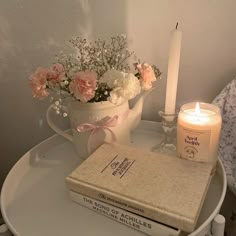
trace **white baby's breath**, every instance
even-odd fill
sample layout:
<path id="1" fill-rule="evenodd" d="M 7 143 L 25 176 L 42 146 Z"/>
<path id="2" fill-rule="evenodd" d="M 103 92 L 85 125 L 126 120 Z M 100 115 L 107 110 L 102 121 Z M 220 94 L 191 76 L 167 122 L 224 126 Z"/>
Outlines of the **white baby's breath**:
<path id="1" fill-rule="evenodd" d="M 73 78 L 76 73 L 78 72 L 78 68 L 76 67 L 72 67 L 74 68 L 70 68 L 70 69 L 67 74 L 67 75 L 69 78 Z"/>

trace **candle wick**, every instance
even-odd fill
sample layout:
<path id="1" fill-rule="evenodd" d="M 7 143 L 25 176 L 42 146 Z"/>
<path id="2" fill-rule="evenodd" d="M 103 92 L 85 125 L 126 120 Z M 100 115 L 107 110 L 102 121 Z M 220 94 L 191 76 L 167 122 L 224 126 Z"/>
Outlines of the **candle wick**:
<path id="1" fill-rule="evenodd" d="M 178 21 L 176 25 L 176 31 L 178 27 Z"/>

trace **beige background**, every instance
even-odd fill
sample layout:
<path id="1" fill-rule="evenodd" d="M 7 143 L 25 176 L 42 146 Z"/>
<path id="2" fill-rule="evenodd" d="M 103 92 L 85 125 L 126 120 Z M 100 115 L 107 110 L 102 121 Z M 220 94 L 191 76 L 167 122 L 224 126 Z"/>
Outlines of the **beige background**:
<path id="1" fill-rule="evenodd" d="M 76 35 L 80 35 L 92 37 L 103 36 L 119 33 L 124 33 L 128 35 L 131 48 L 135 50 L 137 55 L 144 60 L 158 65 L 163 73 L 158 90 L 146 100 L 143 115 L 143 119 L 158 120 L 158 111 L 164 104 L 169 41 L 170 31 L 174 28 L 177 21 L 183 33 L 177 100 L 178 105 L 195 100 L 210 102 L 219 92 L 236 74 L 236 30 L 235 26 L 236 18 L 236 1 L 232 0 L 198 0 L 151 0 L 147 1 L 135 0 L 121 0 L 117 1 L 105 0 L 40 0 L 9 0 L 0 2 L 0 109 L 1 113 L 0 120 L 1 139 L 0 146 L 0 187 L 9 170 L 20 157 L 30 148 L 53 133 L 45 122 L 45 113 L 48 103 L 34 100 L 31 95 L 27 82 L 28 76 L 39 65 L 46 66 L 53 61 L 55 53 L 62 49 L 66 50 L 64 41 Z M 61 121 L 62 126 L 66 127 L 65 122 Z"/>

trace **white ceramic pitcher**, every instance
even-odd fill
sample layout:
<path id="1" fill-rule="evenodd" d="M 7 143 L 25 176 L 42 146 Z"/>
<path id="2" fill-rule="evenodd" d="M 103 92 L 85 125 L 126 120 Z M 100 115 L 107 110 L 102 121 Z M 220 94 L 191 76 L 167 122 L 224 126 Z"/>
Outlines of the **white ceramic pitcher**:
<path id="1" fill-rule="evenodd" d="M 115 105 L 108 101 L 96 103 L 82 103 L 78 101 L 71 101 L 68 105 L 68 111 L 72 132 L 72 136 L 64 132 L 53 123 L 50 117 L 50 112 L 53 108 L 53 104 L 47 109 L 47 121 L 50 127 L 57 133 L 75 144 L 76 150 L 80 158 L 85 159 L 104 142 L 117 142 L 123 144 L 130 144 L 130 131 L 136 127 L 140 121 L 143 105 L 143 100 L 149 92 L 144 92 L 139 98 L 131 110 L 127 100 L 118 105 Z"/>

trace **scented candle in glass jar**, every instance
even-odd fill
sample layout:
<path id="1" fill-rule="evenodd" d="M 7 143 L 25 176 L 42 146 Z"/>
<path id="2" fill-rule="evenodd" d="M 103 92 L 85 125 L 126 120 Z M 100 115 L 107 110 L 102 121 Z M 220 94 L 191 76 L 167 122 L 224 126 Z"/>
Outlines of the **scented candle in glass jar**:
<path id="1" fill-rule="evenodd" d="M 177 156 L 181 158 L 187 159 L 200 162 L 206 162 L 212 164 L 212 166 L 215 166 L 217 159 L 218 146 L 219 142 L 222 120 L 220 110 L 218 107 L 212 104 L 204 103 L 188 103 L 182 106 L 178 115 L 177 132 Z"/>

